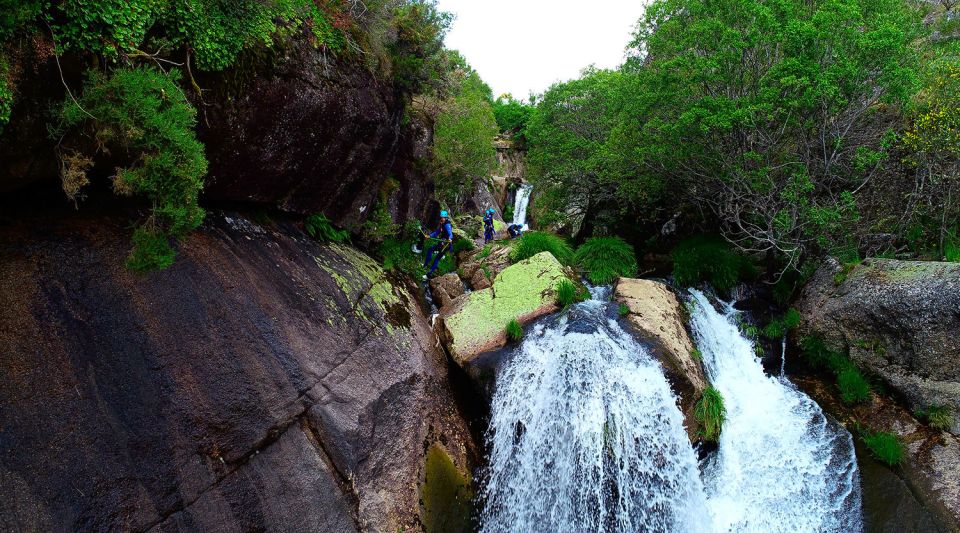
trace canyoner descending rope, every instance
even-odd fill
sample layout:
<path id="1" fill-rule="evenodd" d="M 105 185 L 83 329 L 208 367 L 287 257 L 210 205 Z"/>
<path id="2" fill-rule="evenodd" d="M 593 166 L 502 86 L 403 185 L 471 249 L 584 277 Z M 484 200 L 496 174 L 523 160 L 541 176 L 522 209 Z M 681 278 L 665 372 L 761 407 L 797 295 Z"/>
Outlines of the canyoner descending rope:
<path id="1" fill-rule="evenodd" d="M 514 354 L 509 364 L 498 372 L 488 435 L 491 451 L 485 489 L 481 529 L 484 533 L 583 531 L 700 531 L 708 529 L 695 455 L 690 446 L 674 396 L 656 360 L 615 322 L 608 300 L 609 290 L 592 290 L 593 298 L 534 327 Z"/>

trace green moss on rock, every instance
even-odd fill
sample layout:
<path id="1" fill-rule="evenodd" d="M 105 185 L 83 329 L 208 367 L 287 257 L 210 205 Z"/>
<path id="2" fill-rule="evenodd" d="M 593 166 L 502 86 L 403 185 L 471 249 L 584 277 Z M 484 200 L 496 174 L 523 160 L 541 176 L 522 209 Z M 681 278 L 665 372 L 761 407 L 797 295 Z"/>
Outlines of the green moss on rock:
<path id="1" fill-rule="evenodd" d="M 560 280 L 567 279 L 562 266 L 549 252 L 543 252 L 507 268 L 498 274 L 489 288 L 473 292 L 458 299 L 444 315 L 443 320 L 448 347 L 456 360 L 461 364 L 481 353 L 504 345 L 506 341 L 505 328 L 510 321 L 516 319 L 522 323 L 526 323 L 540 316 L 557 310 L 555 290 Z"/>
<path id="2" fill-rule="evenodd" d="M 424 481 L 420 491 L 421 519 L 425 533 L 458 533 L 472 530 L 471 518 L 472 504 L 474 494 L 469 473 L 461 472 L 447 453 L 441 446 L 434 444 L 428 449 L 426 457 Z"/>

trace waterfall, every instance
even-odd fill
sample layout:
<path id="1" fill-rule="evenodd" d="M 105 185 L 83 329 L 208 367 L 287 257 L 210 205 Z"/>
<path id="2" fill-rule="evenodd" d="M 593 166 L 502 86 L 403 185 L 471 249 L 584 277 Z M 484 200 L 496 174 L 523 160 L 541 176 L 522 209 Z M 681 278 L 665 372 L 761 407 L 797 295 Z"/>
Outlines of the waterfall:
<path id="1" fill-rule="evenodd" d="M 737 313 L 729 304 L 723 304 L 724 313 L 717 312 L 703 293 L 692 289 L 694 306 L 690 322 L 710 381 L 723 395 L 727 411 L 717 453 L 709 458 L 703 466 L 704 485 L 715 529 L 723 531 L 859 531 L 863 530 L 859 474 L 852 438 L 846 430 L 825 416 L 817 404 L 798 390 L 785 378 L 775 378 L 765 374 L 751 342 L 741 335 L 733 320 Z"/>
<path id="2" fill-rule="evenodd" d="M 690 446 L 674 396 L 656 360 L 618 325 L 606 291 L 592 290 L 593 298 L 532 327 L 508 364 L 497 373 L 488 437 L 490 452 L 481 522 L 485 533 L 584 531 L 701 531 L 709 527 L 695 455 Z"/>
<path id="3" fill-rule="evenodd" d="M 522 184 L 516 192 L 514 207 L 514 211 L 513 224 L 524 226 L 524 230 L 528 229 L 526 222 L 526 217 L 527 209 L 532 192 L 533 185 L 529 184 Z"/>

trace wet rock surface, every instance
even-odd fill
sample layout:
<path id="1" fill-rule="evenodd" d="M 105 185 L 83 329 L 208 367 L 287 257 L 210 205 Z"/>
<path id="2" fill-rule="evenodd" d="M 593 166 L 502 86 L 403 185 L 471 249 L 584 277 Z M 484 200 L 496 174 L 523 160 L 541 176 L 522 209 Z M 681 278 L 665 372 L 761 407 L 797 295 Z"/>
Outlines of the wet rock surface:
<path id="1" fill-rule="evenodd" d="M 797 307 L 804 317 L 799 335 L 813 334 L 820 335 L 835 348 L 847 350 L 857 365 L 878 377 L 913 411 L 936 407 L 948 407 L 953 413 L 952 434 L 960 435 L 960 302 L 960 264 L 869 259 L 847 272 L 835 261 L 831 260 L 819 270 L 804 289 Z"/>
<path id="2" fill-rule="evenodd" d="M 123 268 L 129 241 L 129 214 L 93 214 L 88 210 L 70 216 L 24 216 L 0 226 L 0 488 L 0 531 L 145 530 L 175 531 L 214 530 L 414 531 L 421 529 L 420 491 L 428 448 L 440 445 L 458 469 L 469 473 L 476 455 L 467 425 L 452 396 L 445 357 L 436 348 L 436 337 L 405 290 L 395 285 L 372 260 L 351 247 L 318 245 L 290 224 L 259 225 L 237 216 L 211 214 L 203 227 L 180 242 L 178 261 L 167 271 L 138 275 Z"/>
<path id="3" fill-rule="evenodd" d="M 694 416 L 694 408 L 708 384 L 701 363 L 693 357 L 694 345 L 686 329 L 686 314 L 681 302 L 671 289 L 662 283 L 643 279 L 619 278 L 614 291 L 614 299 L 626 305 L 629 310 L 626 319 L 631 331 L 647 345 L 661 364 L 672 388 L 678 397 L 681 409 L 685 417 L 685 425 L 691 441 L 697 441 L 699 425 Z"/>

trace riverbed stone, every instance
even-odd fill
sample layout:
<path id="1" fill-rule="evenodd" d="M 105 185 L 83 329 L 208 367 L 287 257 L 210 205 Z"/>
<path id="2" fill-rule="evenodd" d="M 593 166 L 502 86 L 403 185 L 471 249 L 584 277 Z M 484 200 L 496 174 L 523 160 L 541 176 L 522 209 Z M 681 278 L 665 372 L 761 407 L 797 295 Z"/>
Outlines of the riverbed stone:
<path id="1" fill-rule="evenodd" d="M 430 283 L 431 292 L 435 303 L 441 310 L 451 304 L 453 300 L 465 293 L 463 282 L 456 273 L 449 273 L 442 276 L 432 279 Z"/>
<path id="2" fill-rule="evenodd" d="M 543 252 L 504 269 L 494 278 L 491 286 L 482 290 L 477 290 L 457 298 L 449 308 L 441 313 L 443 336 L 447 347 L 456 362 L 463 367 L 479 354 L 504 346 L 507 341 L 505 329 L 510 320 L 517 319 L 524 325 L 539 317 L 558 310 L 556 299 L 556 286 L 561 279 L 568 279 L 562 266 L 549 252 Z"/>
<path id="3" fill-rule="evenodd" d="M 952 433 L 960 436 L 960 302 L 960 264 L 954 263 L 868 259 L 853 267 L 845 267 L 832 259 L 819 269 L 804 289 L 796 306 L 804 318 L 798 335 L 819 335 L 834 349 L 849 351 L 850 358 L 870 374 L 879 377 L 913 412 L 936 406 L 947 407 L 953 413 Z"/>
<path id="4" fill-rule="evenodd" d="M 708 385 L 701 362 L 695 358 L 695 348 L 687 329 L 688 315 L 677 295 L 665 284 L 652 280 L 642 279 L 620 278 L 615 286 L 614 299 L 628 307 L 626 318 L 630 330 L 648 346 L 659 361 L 678 398 L 681 410 L 684 414 L 686 427 L 691 441 L 697 440 L 699 425 L 694 415 L 694 407 Z"/>

